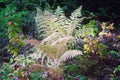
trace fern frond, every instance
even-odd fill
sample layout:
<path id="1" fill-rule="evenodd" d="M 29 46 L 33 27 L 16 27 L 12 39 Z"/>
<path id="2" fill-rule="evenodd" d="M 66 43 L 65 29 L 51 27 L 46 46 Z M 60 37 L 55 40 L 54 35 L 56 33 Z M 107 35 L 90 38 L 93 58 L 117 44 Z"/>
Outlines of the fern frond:
<path id="1" fill-rule="evenodd" d="M 44 39 L 43 40 L 41 43 L 42 44 L 47 44 L 45 43 L 49 44 L 53 43 L 55 41 L 63 36 L 64 36 L 64 34 L 56 32 L 53 32 L 53 33 L 49 35 L 49 36 Z"/>
<path id="2" fill-rule="evenodd" d="M 53 42 L 52 45 L 59 45 L 63 43 L 65 44 L 63 45 L 67 45 L 67 43 L 69 40 L 73 40 L 75 38 L 72 36 L 67 36 L 60 38 Z"/>
<path id="3" fill-rule="evenodd" d="M 70 17 L 73 21 L 74 20 L 80 18 L 82 16 L 81 9 L 82 11 L 82 6 L 81 6 L 73 12 Z"/>
<path id="4" fill-rule="evenodd" d="M 69 50 L 63 54 L 60 58 L 59 61 L 62 62 L 63 62 L 74 57 L 78 55 L 82 55 L 82 51 L 78 50 Z"/>
<path id="5" fill-rule="evenodd" d="M 45 11 L 43 13 L 43 11 L 37 8 L 37 14 L 35 18 L 36 22 L 36 26 L 37 24 L 36 29 L 36 34 L 38 37 L 39 38 L 43 37 L 44 38 L 48 37 L 50 35 L 52 35 L 50 34 L 54 32 L 55 31 L 59 31 L 57 32 L 66 34 L 66 32 L 63 26 L 65 26 L 67 22 L 67 19 L 63 13 L 63 11 L 62 11 L 59 13 L 56 12 L 61 8 L 59 6 L 58 10 L 57 8 L 55 14 L 51 13 L 53 12 Z"/>
<path id="6" fill-rule="evenodd" d="M 56 9 L 54 14 L 58 16 L 60 16 L 64 14 L 64 10 L 63 12 L 62 7 L 61 9 L 59 5 L 57 8 L 58 9 Z"/>

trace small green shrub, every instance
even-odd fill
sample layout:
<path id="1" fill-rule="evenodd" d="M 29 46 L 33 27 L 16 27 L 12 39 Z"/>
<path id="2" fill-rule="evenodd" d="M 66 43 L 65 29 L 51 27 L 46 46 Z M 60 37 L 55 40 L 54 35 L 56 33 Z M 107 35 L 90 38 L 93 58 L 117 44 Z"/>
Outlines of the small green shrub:
<path id="1" fill-rule="evenodd" d="M 93 37 L 97 36 L 98 30 L 97 22 L 94 20 L 90 20 L 89 23 L 86 24 L 82 26 L 78 26 L 78 30 L 77 28 L 74 34 L 76 38 L 82 37 L 83 38 L 87 36 L 92 36 Z"/>

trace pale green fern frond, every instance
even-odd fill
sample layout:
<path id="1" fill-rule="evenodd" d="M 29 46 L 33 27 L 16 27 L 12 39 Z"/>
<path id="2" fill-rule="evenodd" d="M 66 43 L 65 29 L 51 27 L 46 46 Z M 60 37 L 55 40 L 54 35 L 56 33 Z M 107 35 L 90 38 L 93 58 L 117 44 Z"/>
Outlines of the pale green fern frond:
<path id="1" fill-rule="evenodd" d="M 82 55 L 82 52 L 78 50 L 70 50 L 68 49 L 68 45 L 69 41 L 75 40 L 75 39 L 72 35 L 73 31 L 75 28 L 81 21 L 81 11 L 82 7 L 79 8 L 74 11 L 71 15 L 70 19 L 68 19 L 64 14 L 64 12 L 59 6 L 54 13 L 49 11 L 44 11 L 37 9 L 38 10 L 35 18 L 36 22 L 36 29 L 38 36 L 37 34 L 38 38 L 44 37 L 43 38 L 43 40 L 42 40 L 40 45 L 39 48 L 43 53 L 42 57 L 42 61 L 41 63 L 46 65 L 46 66 L 54 68 L 54 69 L 59 68 L 62 63 L 63 62 L 74 57 L 78 55 Z"/>
<path id="2" fill-rule="evenodd" d="M 70 23 L 68 29 L 67 27 L 67 31 L 68 35 L 72 35 L 73 31 L 80 23 L 81 21 L 82 23 L 83 17 L 82 19 L 81 9 L 82 11 L 82 6 L 79 7 L 79 8 L 74 11 L 73 12 L 70 17 L 69 22 Z"/>
<path id="3" fill-rule="evenodd" d="M 64 13 L 60 14 L 62 13 L 56 13 L 56 15 L 53 13 L 48 11 L 44 11 L 44 12 L 40 10 L 37 8 L 37 12 L 38 12 L 35 18 L 37 26 L 36 24 L 36 29 L 37 33 L 36 31 L 37 36 L 40 36 L 38 38 L 44 37 L 43 38 L 50 36 L 48 35 L 52 35 L 50 34 L 53 33 L 55 31 L 60 31 L 58 32 L 62 33 L 66 34 L 66 32 L 62 26 L 66 25 L 65 24 L 64 22 L 66 22 L 67 18 L 62 14 Z M 56 10 L 58 10 L 57 8 Z"/>
<path id="4" fill-rule="evenodd" d="M 82 16 L 81 9 L 82 11 L 82 6 L 81 6 L 74 11 L 73 12 L 70 17 L 72 21 L 73 20 L 80 18 Z"/>
<path id="5" fill-rule="evenodd" d="M 64 14 L 64 10 L 63 12 L 62 7 L 61 9 L 59 5 L 57 8 L 58 9 L 56 9 L 54 14 L 58 16 L 60 16 Z"/>

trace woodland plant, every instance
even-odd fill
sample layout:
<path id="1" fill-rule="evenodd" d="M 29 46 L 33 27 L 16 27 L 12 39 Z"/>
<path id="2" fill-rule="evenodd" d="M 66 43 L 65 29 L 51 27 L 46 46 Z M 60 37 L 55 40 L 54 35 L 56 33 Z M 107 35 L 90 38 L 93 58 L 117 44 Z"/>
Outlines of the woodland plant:
<path id="1" fill-rule="evenodd" d="M 0 15 L 2 15 L 0 19 L 1 24 L 0 25 L 1 26 L 4 28 L 1 28 L 0 29 L 2 29 L 2 30 L 1 34 L 5 36 L 1 38 L 7 39 L 6 38 L 10 41 L 8 43 L 7 41 L 3 43 L 7 43 L 2 45 L 8 46 L 5 48 L 10 49 L 8 51 L 9 53 L 13 53 L 13 55 L 17 55 L 19 52 L 18 46 L 19 47 L 24 44 L 20 41 L 20 36 L 22 32 L 21 29 L 22 24 L 23 26 L 23 18 L 25 17 L 22 17 L 28 13 L 25 11 L 18 11 L 19 7 L 18 9 L 17 3 L 14 3 L 17 1 L 13 2 L 15 1 L 9 2 L 10 1 L 6 2 L 4 1 L 8 1 L 7 0 L 3 1 L 4 0 L 0 1 L 0 2 L 4 4 L 1 6 L 5 6 L 3 7 L 1 7 L 0 10 Z M 5 46 L 3 49 L 3 52 L 4 50 Z M 13 46 L 17 45 L 16 46 L 16 47 Z"/>
<path id="2" fill-rule="evenodd" d="M 90 64 L 89 60 L 90 62 L 92 59 L 94 64 L 89 65 L 84 64 L 84 58 L 81 62 L 83 61 L 84 67 L 87 66 L 85 70 L 87 71 L 89 67 L 91 68 L 99 62 L 99 60 L 106 58 L 108 56 L 107 49 L 108 51 L 108 46 L 100 41 L 101 36 L 108 35 L 110 32 L 112 28 L 113 31 L 113 24 L 108 25 L 105 25 L 106 28 L 103 28 L 103 22 L 101 26 L 102 30 L 101 33 L 98 29 L 97 23 L 95 20 L 91 20 L 86 24 L 82 25 L 82 21 L 84 18 L 81 14 L 80 12 L 82 7 L 81 7 L 77 9 L 71 14 L 70 19 L 66 18 L 63 13 L 62 9 L 59 7 L 58 7 L 55 12 L 45 11 L 43 11 L 37 8 L 37 14 L 35 18 L 36 22 L 36 35 L 38 39 L 42 40 L 40 43 L 40 45 L 37 45 L 38 49 L 43 53 L 41 57 L 42 58 L 41 63 L 43 66 L 44 64 L 44 68 L 48 70 L 51 75 L 54 73 L 59 74 L 55 76 L 62 75 L 63 69 L 61 68 L 63 61 L 67 61 L 69 59 L 74 57 L 74 56 L 83 54 L 86 58 L 88 58 L 88 64 Z M 72 39 L 74 43 L 77 44 L 80 39 L 83 47 L 81 48 L 83 49 L 77 50 L 71 50 L 71 48 L 68 48 L 68 44 Z M 106 31 L 107 28 L 107 32 L 106 34 L 100 34 L 105 31 Z M 94 59 L 97 59 L 95 63 L 94 63 Z M 81 50 L 83 50 L 83 53 L 80 51 Z M 79 44 L 80 46 L 82 45 L 80 44 Z M 98 35 L 99 33 L 99 37 Z M 59 76 L 58 78 L 60 78 Z M 43 15 L 40 15 L 41 14 Z M 43 35 L 40 35 L 41 34 Z"/>
<path id="3" fill-rule="evenodd" d="M 5 64 L 7 65 L 3 65 L 2 70 L 0 72 L 0 79 L 3 80 L 20 80 L 18 79 L 23 80 L 34 80 L 32 79 L 39 80 L 37 79 L 41 80 L 44 80 L 44 76 L 42 71 L 38 72 L 32 72 L 29 70 L 30 69 L 25 67 L 24 69 L 23 67 L 19 65 L 11 66 L 11 64 Z"/>
<path id="4" fill-rule="evenodd" d="M 61 8 L 59 7 L 58 7 L 55 12 L 55 13 L 50 12 L 46 11 L 44 11 L 44 12 L 37 8 L 37 13 L 35 18 L 37 26 L 36 27 L 36 34 L 38 37 L 36 38 L 41 39 L 41 37 L 45 38 L 46 37 L 49 35 L 49 37 L 51 33 L 51 35 L 54 34 L 56 31 L 57 33 L 55 34 L 60 34 L 62 36 L 67 36 L 72 35 L 72 32 L 73 30 L 76 26 L 82 19 L 80 18 L 78 18 L 82 16 L 80 12 L 82 7 L 78 8 L 77 10 L 72 13 L 70 19 L 66 18 L 66 17 L 63 12 Z M 39 34 L 44 33 L 41 35 Z M 58 37 L 57 35 L 56 37 Z M 43 15 L 40 15 L 41 14 Z"/>
<path id="5" fill-rule="evenodd" d="M 38 39 L 42 39 L 41 43 L 38 46 L 40 50 L 41 51 L 43 52 L 42 61 L 41 59 L 41 64 L 48 68 L 51 68 L 49 72 L 49 73 L 56 73 L 56 75 L 60 75 L 64 73 L 61 72 L 63 72 L 61 67 L 63 62 L 78 55 L 82 55 L 82 52 L 79 50 L 69 50 L 67 44 L 68 46 L 69 41 L 73 40 L 74 42 L 74 36 L 72 36 L 72 33 L 76 26 L 82 19 L 83 18 L 79 18 L 82 16 L 80 12 L 82 7 L 79 8 L 74 11 L 71 15 L 70 19 L 66 18 L 61 8 L 59 7 L 58 7 L 55 12 L 56 13 L 54 13 L 47 11 L 43 11 L 37 8 L 37 13 L 35 18 L 37 26 L 36 27 L 36 31 L 38 38 Z M 52 75 L 54 74 L 50 74 Z M 43 35 L 40 35 L 41 34 Z"/>
<path id="6" fill-rule="evenodd" d="M 119 79 L 118 75 L 114 75 L 113 71 L 114 71 L 115 68 L 116 70 L 117 65 L 120 65 L 116 63 L 120 62 L 118 61 L 117 60 L 119 56 L 119 39 L 118 38 L 119 34 L 114 33 L 114 28 L 115 28 L 113 23 L 109 23 L 103 22 L 100 26 L 102 31 L 99 30 L 97 33 L 94 34 L 97 36 L 92 36 L 89 32 L 89 34 L 82 33 L 86 36 L 78 35 L 80 36 L 76 38 L 78 39 L 77 41 L 77 45 L 81 48 L 79 49 L 83 48 L 83 56 L 86 57 L 85 59 L 90 59 L 90 60 L 93 64 L 92 60 L 96 60 L 95 61 L 95 64 L 88 66 L 83 63 L 85 69 L 85 66 L 86 66 L 86 69 L 84 70 L 88 70 L 87 71 L 83 71 L 83 75 L 93 76 L 100 79 L 111 79 L 110 76 L 110 74 L 115 76 L 111 77 L 114 78 Z M 108 73 L 104 73 L 103 70 L 107 70 L 110 72 Z M 83 60 L 80 61 L 84 63 L 84 62 L 84 58 Z M 92 68 L 93 68 L 93 70 L 89 70 Z M 97 73 L 99 75 L 94 75 Z M 97 71 L 101 71 L 102 72 L 97 72 Z M 102 68 L 104 65 L 104 69 Z M 115 74 L 118 72 L 117 70 Z M 105 76 L 102 74 L 106 74 Z M 93 74 L 89 73 L 92 72 Z M 74 34 L 77 35 L 77 34 L 78 33 Z M 90 64 L 90 62 L 87 63 Z M 81 64 L 80 62 L 79 66 Z M 107 67 L 108 65 L 109 67 L 109 68 Z M 80 69 L 82 68 L 81 66 Z M 117 42 L 118 44 L 116 44 Z M 78 30 L 79 32 L 79 29 Z"/>
<path id="7" fill-rule="evenodd" d="M 21 43 L 21 41 L 17 41 L 19 42 L 15 45 L 17 45 L 16 49 L 14 46 L 16 42 L 15 43 L 15 38 L 16 40 L 20 39 L 20 37 L 16 39 L 16 35 L 19 36 L 21 36 L 21 34 L 26 34 L 24 35 L 29 34 L 31 37 L 30 33 L 33 33 L 29 31 L 31 30 L 31 26 L 33 26 L 35 13 L 35 8 L 39 3 L 40 7 L 44 8 L 43 7 L 48 7 L 48 4 L 50 8 L 50 6 L 47 1 L 33 1 L 25 0 L 27 1 L 21 0 L 15 0 L 11 1 L 7 0 L 0 0 L 0 23 L 1 21 L 0 28 L 0 43 L 1 41 L 2 45 L 0 45 L 0 51 L 3 52 L 6 47 L 2 47 L 4 44 L 5 46 L 8 45 L 7 49 L 8 48 L 11 48 L 7 51 L 10 53 L 12 53 L 16 55 L 19 53 L 20 53 L 19 50 L 20 45 L 24 43 Z M 9 35 L 13 34 L 14 33 L 14 35 L 12 35 L 12 37 Z M 19 29 L 19 33 L 18 31 Z M 43 5 L 45 6 L 42 6 Z M 30 27 L 27 27 L 28 26 Z M 7 33 L 9 34 L 6 34 Z"/>
<path id="8" fill-rule="evenodd" d="M 98 56 L 105 55 L 104 53 L 106 53 L 106 55 L 108 55 L 107 52 L 110 48 L 109 46 L 111 45 L 112 47 L 113 43 L 115 47 L 115 45 L 115 44 L 113 40 L 112 39 L 114 36 L 114 40 L 118 41 L 119 44 L 119 42 L 117 36 L 117 34 L 115 38 L 115 33 L 113 33 L 114 28 L 113 24 L 114 25 L 113 23 L 109 24 L 108 24 L 104 22 L 100 25 L 102 26 L 100 26 L 102 31 L 100 33 L 100 29 L 99 31 L 97 27 L 97 21 L 96 23 L 94 20 L 90 21 L 89 22 L 89 23 L 84 25 L 86 26 L 85 28 L 83 24 L 83 26 L 77 29 L 76 29 L 74 34 L 77 40 L 77 42 L 79 45 L 79 47 L 83 48 L 84 52 L 89 54 L 90 53 L 94 53 L 100 55 Z M 110 41 L 111 41 L 111 43 L 106 43 Z M 115 48 L 118 49 L 117 47 Z M 118 46 L 117 44 L 116 47 L 117 46 Z"/>
<path id="9" fill-rule="evenodd" d="M 90 80 L 94 78 L 92 77 L 96 77 L 93 79 L 109 79 L 113 78 L 117 76 L 118 79 L 119 75 L 119 62 L 120 54 L 119 56 L 120 48 L 120 34 L 118 34 L 114 33 L 114 23 L 101 22 L 99 26 L 97 21 L 93 19 L 89 19 L 89 17 L 85 17 L 81 15 L 82 6 L 79 7 L 79 8 L 72 12 L 70 17 L 68 18 L 65 16 L 64 11 L 66 7 L 71 5 L 72 4 L 68 3 L 64 7 L 58 6 L 54 11 L 50 9 L 56 8 L 54 7 L 59 4 L 64 4 L 65 0 L 63 3 L 56 3 L 56 0 L 54 0 L 52 5 L 49 5 L 47 1 L 42 0 L 33 2 L 31 1 L 33 3 L 28 3 L 30 1 L 19 0 L 21 1 L 17 3 L 13 3 L 4 8 L 0 8 L 4 12 L 0 12 L 3 16 L 0 20 L 3 24 L 1 29 L 0 27 L 0 31 L 2 31 L 2 35 L 0 32 L 0 36 L 3 36 L 3 34 L 7 32 L 7 34 L 3 37 L 8 37 L 9 39 L 9 44 L 7 47 L 9 52 L 13 53 L 13 55 L 17 57 L 10 59 L 10 64 L 4 65 L 6 66 L 3 65 L 0 72 L 0 79 L 7 80 L 12 79 L 10 80 L 19 79 L 30 80 L 34 79 L 38 80 L 56 80 L 63 79 L 63 75 L 65 75 L 65 79 L 68 80 L 73 80 L 77 79 Z M 35 37 L 36 39 L 23 40 L 21 36 L 22 31 L 21 30 L 21 26 L 24 26 L 34 21 L 33 18 L 35 15 Z M 24 54 L 18 55 L 20 52 L 19 48 L 24 45 L 23 42 L 32 45 L 32 49 L 29 50 L 35 49 L 31 52 L 35 52 L 33 54 L 29 54 L 29 51 L 25 51 L 25 56 Z M 34 10 L 35 9 L 35 8 L 31 7 L 31 5 L 35 7 L 36 7 L 34 3 L 38 3 L 37 2 L 43 7 L 39 9 L 37 6 L 36 11 L 36 17 L 34 11 L 32 15 L 27 16 L 27 14 L 32 12 L 28 11 L 30 8 L 30 11 Z M 89 20 L 84 23 L 83 21 L 85 20 L 87 19 Z M 14 5 L 12 4 L 20 4 L 20 6 Z M 25 18 L 29 19 L 28 22 Z M 9 2 L 5 4 L 9 4 L 11 2 Z M 21 10 L 21 7 L 23 7 L 23 10 Z M 3 0 L 1 1 L 4 2 Z M 80 55 L 82 56 L 77 56 Z"/>
<path id="10" fill-rule="evenodd" d="M 13 53 L 14 57 L 15 56 L 19 53 L 19 48 L 20 46 L 24 46 L 24 45 L 20 37 L 20 33 L 21 31 L 19 27 L 18 27 L 16 23 L 10 22 L 8 24 L 9 28 L 8 29 L 8 34 L 7 32 L 8 36 L 9 40 L 10 38 L 9 43 L 8 47 L 7 45 L 8 51 L 9 52 Z M 15 45 L 16 45 L 16 46 L 15 47 Z"/>
<path id="11" fill-rule="evenodd" d="M 90 20 L 88 23 L 83 25 L 79 26 L 81 24 L 78 25 L 76 29 L 74 34 L 76 38 L 81 38 L 79 37 L 83 38 L 88 36 L 92 36 L 93 37 L 97 36 L 98 30 L 97 22 L 94 20 Z"/>

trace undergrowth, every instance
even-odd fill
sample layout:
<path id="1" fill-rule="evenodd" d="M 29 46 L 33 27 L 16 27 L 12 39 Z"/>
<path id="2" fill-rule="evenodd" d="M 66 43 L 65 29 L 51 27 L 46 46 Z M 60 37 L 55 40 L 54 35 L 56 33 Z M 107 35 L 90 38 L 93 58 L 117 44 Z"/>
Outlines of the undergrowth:
<path id="1" fill-rule="evenodd" d="M 34 16 L 36 26 L 35 27 L 35 39 L 26 38 L 25 36 L 21 35 L 22 34 L 20 26 L 21 26 L 28 23 L 30 23 L 23 20 L 23 15 L 24 17 L 27 13 L 23 11 L 22 11 L 18 13 L 17 8 L 17 6 L 9 5 L 5 10 L 9 12 L 10 9 L 10 14 L 5 14 L 0 21 L 6 22 L 1 26 L 5 26 L 5 31 L 2 30 L 4 28 L 0 28 L 3 32 L 2 36 L 4 35 L 3 34 L 7 32 L 7 34 L 3 37 L 7 37 L 9 38 L 9 42 L 7 47 L 8 51 L 9 52 L 13 53 L 14 57 L 12 58 L 11 59 L 9 63 L 2 63 L 0 69 L 0 79 L 3 80 L 34 80 L 32 79 L 39 80 L 77 80 L 119 80 L 120 78 L 120 59 L 119 61 L 120 55 L 120 34 L 115 33 L 115 28 L 114 23 L 110 22 L 102 22 L 98 21 L 91 17 L 86 17 L 81 14 L 82 6 L 79 7 L 79 8 L 72 12 L 70 17 L 69 18 L 65 16 L 63 8 L 62 9 L 59 5 L 55 11 L 53 11 L 49 6 L 47 2 L 43 8 L 47 7 L 46 10 L 41 9 L 37 7 L 36 9 L 37 11 L 35 18 Z M 28 48 L 26 52 L 21 52 L 20 48 Z M 27 44 L 28 44 L 32 46 L 32 47 L 25 46 L 23 46 Z M 85 20 L 89 20 L 85 23 L 84 22 Z M 2 14 L 5 12 L 2 8 L 3 12 Z M 26 9 L 25 6 L 24 9 Z M 7 26 L 4 25 L 7 24 Z"/>

